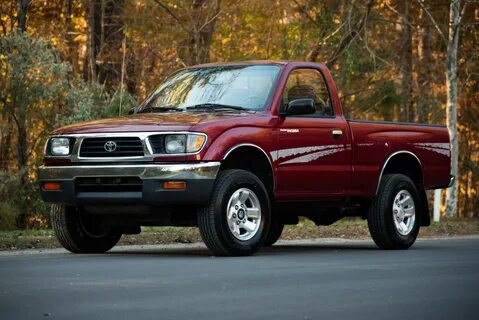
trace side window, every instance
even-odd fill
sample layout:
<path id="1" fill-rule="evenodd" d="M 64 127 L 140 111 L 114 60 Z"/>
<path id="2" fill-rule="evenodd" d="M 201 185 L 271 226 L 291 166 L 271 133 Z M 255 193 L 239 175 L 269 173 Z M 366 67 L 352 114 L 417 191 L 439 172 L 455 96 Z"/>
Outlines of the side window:
<path id="1" fill-rule="evenodd" d="M 315 101 L 316 113 L 310 115 L 310 116 L 317 117 L 332 116 L 334 115 L 328 90 L 322 75 L 318 70 L 312 69 L 296 69 L 291 72 L 288 78 L 282 97 L 284 105 L 287 105 L 290 101 L 298 99 L 312 99 Z"/>

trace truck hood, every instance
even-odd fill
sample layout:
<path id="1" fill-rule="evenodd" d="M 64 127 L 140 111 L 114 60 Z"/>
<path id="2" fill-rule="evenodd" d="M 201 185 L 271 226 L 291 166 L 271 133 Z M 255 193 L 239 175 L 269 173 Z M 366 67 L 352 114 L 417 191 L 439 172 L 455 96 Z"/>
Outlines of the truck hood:
<path id="1" fill-rule="evenodd" d="M 211 122 L 236 117 L 244 117 L 251 116 L 253 112 L 235 112 L 228 111 L 224 112 L 180 112 L 155 114 L 151 113 L 147 114 L 139 114 L 114 118 L 110 118 L 78 123 L 71 125 L 62 127 L 53 131 L 52 135 L 70 134 L 93 133 L 123 132 L 176 131 L 188 131 L 191 127 L 200 123 Z"/>

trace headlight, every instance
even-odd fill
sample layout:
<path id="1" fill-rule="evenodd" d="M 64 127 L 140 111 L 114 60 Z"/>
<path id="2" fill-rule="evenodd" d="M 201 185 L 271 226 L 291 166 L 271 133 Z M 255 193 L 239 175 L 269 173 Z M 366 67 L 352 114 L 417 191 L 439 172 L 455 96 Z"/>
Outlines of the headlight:
<path id="1" fill-rule="evenodd" d="M 65 156 L 70 154 L 70 139 L 68 138 L 51 138 L 50 145 L 50 149 L 51 155 L 56 156 Z"/>
<path id="2" fill-rule="evenodd" d="M 193 153 L 197 152 L 202 148 L 204 144 L 206 139 L 204 135 L 192 134 L 174 134 L 172 135 L 167 135 L 165 138 L 165 147 L 166 153 L 170 154 Z"/>
<path id="3" fill-rule="evenodd" d="M 186 135 L 167 135 L 165 138 L 165 148 L 166 152 L 170 154 L 185 153 L 186 151 Z"/>

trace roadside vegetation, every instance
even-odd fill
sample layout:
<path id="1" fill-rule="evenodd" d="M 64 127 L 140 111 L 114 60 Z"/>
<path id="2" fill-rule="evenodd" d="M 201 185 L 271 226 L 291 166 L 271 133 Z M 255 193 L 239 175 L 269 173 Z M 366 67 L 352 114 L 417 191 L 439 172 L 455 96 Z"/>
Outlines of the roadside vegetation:
<path id="1" fill-rule="evenodd" d="M 360 239 L 370 239 L 366 221 L 358 219 L 347 219 L 330 226 L 317 226 L 309 220 L 301 221 L 297 226 L 286 226 L 280 240 L 293 240 L 327 238 Z M 193 243 L 202 242 L 197 228 L 161 227 L 144 227 L 140 235 L 124 235 L 118 245 L 151 245 L 181 243 Z M 24 230 L 0 231 L 0 250 L 40 249 L 55 248 L 60 248 L 61 246 L 56 239 L 52 230 L 48 229 L 42 230 Z M 429 227 L 421 229 L 419 237 L 443 237 L 458 236 L 479 235 L 479 219 L 449 219 L 438 223 L 434 223 Z"/>
<path id="2" fill-rule="evenodd" d="M 128 92 L 108 91 L 97 82 L 87 82 L 73 74 L 69 63 L 61 60 L 56 49 L 47 41 L 14 31 L 0 38 L 0 70 L 2 77 L 0 84 L 0 230 L 19 228 L 44 228 L 49 226 L 48 213 L 49 209 L 40 198 L 36 176 L 36 168 L 42 163 L 43 147 L 48 133 L 56 127 L 77 122 L 126 114 L 129 109 L 136 105 L 136 100 Z"/>

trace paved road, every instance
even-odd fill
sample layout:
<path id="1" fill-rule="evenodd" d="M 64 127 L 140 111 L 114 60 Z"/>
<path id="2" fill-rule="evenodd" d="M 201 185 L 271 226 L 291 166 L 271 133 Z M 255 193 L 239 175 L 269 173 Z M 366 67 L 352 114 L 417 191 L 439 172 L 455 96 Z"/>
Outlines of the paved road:
<path id="1" fill-rule="evenodd" d="M 212 258 L 207 250 L 197 245 L 189 246 L 134 248 L 119 248 L 110 253 L 102 255 L 75 255 L 56 250 L 40 253 L 0 254 L 0 319 L 272 319 L 475 319 L 479 319 L 479 237 L 462 239 L 419 240 L 409 251 L 380 251 L 369 241 L 345 241 L 285 242 L 270 249 L 263 250 L 254 257 L 232 258 Z"/>

